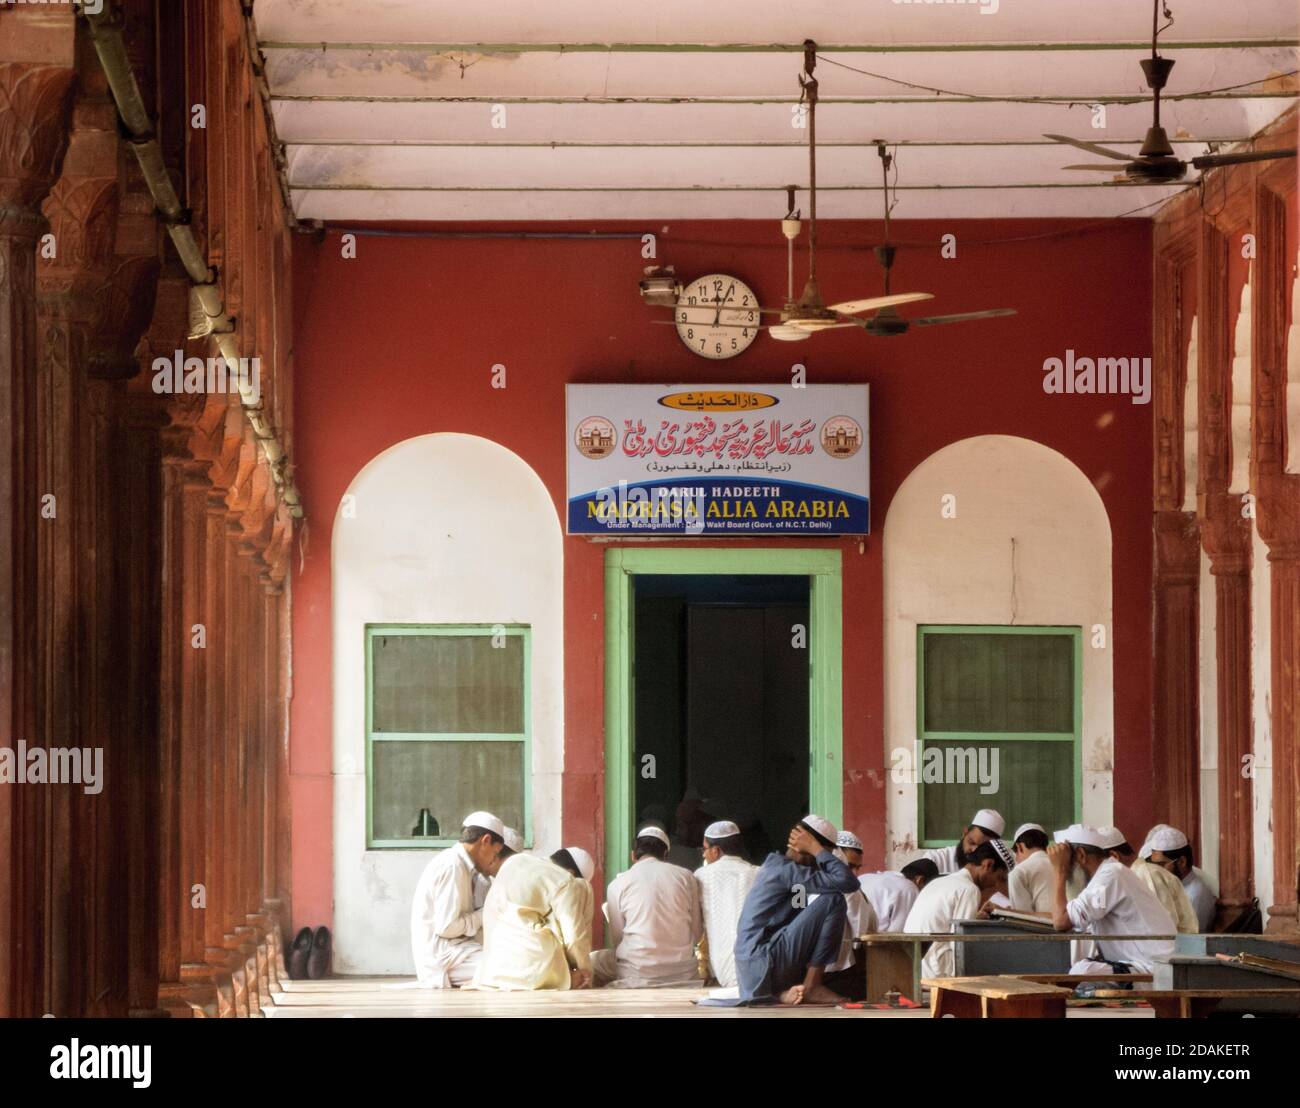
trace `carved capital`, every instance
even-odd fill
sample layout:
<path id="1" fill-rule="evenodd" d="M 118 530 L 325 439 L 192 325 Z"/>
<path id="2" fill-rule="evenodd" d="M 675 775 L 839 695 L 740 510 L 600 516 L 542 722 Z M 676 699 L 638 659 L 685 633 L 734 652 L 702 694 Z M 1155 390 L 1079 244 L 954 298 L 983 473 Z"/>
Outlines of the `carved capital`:
<path id="1" fill-rule="evenodd" d="M 35 234 L 40 225 L 33 226 L 32 219 L 40 202 L 57 175 L 61 158 L 66 148 L 74 71 L 67 67 L 6 62 L 0 64 L 0 233 Z"/>
<path id="2" fill-rule="evenodd" d="M 1194 583 L 1199 580 L 1200 566 L 1200 537 L 1196 513 L 1177 511 L 1156 511 L 1153 521 L 1155 542 L 1155 574 L 1158 582 L 1173 585 Z"/>

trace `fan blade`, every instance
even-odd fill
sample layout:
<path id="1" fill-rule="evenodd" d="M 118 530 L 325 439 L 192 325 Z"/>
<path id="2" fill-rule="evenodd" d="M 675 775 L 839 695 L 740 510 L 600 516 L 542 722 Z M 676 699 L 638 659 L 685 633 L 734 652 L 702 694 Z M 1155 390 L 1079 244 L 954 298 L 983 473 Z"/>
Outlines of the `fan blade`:
<path id="1" fill-rule="evenodd" d="M 1126 162 L 1134 160 L 1132 155 L 1115 151 L 1097 144 L 1075 139 L 1067 136 L 1052 134 L 1044 134 L 1043 137 L 1062 143 L 1067 144 L 1086 151 Z"/>
<path id="2" fill-rule="evenodd" d="M 1060 167 L 1064 170 L 1105 172 L 1113 175 L 1122 172 L 1122 167 L 1116 166 L 1112 164 L 1079 164 Z"/>
<path id="3" fill-rule="evenodd" d="M 1197 169 L 1203 169 L 1229 165 L 1271 160 L 1295 156 L 1297 152 L 1295 148 L 1277 150 L 1208 155 L 1192 158 L 1190 164 Z"/>
<path id="4" fill-rule="evenodd" d="M 682 324 L 675 320 L 666 320 L 657 319 L 649 321 L 654 325 L 699 327 L 710 330 L 717 329 L 762 330 L 769 329 L 780 324 L 741 324 L 719 323 L 715 324 L 707 321 L 693 321 Z"/>
<path id="5" fill-rule="evenodd" d="M 1015 309 L 992 309 L 973 312 L 921 318 L 909 321 L 912 325 L 923 326 L 1007 316 L 1018 314 Z"/>
<path id="6" fill-rule="evenodd" d="M 841 302 L 829 306 L 829 310 L 842 314 L 850 315 L 866 311 L 924 300 L 932 299 L 934 294 L 924 293 L 907 293 Z"/>

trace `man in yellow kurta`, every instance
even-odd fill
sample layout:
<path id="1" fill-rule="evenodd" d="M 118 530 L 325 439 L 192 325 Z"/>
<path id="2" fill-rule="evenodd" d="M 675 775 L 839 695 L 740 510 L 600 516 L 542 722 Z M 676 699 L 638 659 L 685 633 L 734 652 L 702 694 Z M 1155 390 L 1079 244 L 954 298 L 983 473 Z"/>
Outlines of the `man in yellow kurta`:
<path id="1" fill-rule="evenodd" d="M 589 881 L 595 866 L 588 852 L 574 846 L 553 854 L 550 860 L 523 853 L 512 856 L 500 868 L 489 890 L 483 912 L 483 953 L 473 982 L 477 988 L 505 990 L 571 989 L 591 986 L 591 930 L 593 914 L 593 894 Z"/>

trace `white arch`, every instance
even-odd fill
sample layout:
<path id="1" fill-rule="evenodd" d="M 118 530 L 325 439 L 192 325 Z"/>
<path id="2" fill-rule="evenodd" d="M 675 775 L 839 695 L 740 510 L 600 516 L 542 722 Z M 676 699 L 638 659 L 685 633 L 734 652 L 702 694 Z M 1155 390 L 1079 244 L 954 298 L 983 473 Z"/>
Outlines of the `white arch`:
<path id="1" fill-rule="evenodd" d="M 901 748 L 910 752 L 917 737 L 917 627 L 922 624 L 1065 625 L 1083 627 L 1082 813 L 1086 823 L 1110 823 L 1113 804 L 1113 735 L 1111 530 L 1104 504 L 1091 482 L 1067 457 L 1037 442 L 1013 436 L 991 435 L 966 439 L 941 448 L 916 467 L 903 483 L 888 507 L 884 533 L 885 753 Z M 887 864 L 897 869 L 915 853 L 917 837 L 916 785 L 889 780 L 887 810 Z M 1091 647 L 1094 626 L 1105 627 L 1106 648 Z M 955 497 L 955 518 L 946 518 L 942 509 L 945 496 Z M 1008 821 L 1018 821 L 1017 812 L 1006 812 Z"/>
<path id="2" fill-rule="evenodd" d="M 436 433 L 405 440 L 374 457 L 354 478 L 336 516 L 332 538 L 333 721 L 335 969 L 342 973 L 413 974 L 409 937 L 409 911 L 414 888 L 432 850 L 366 850 L 365 677 L 365 625 L 374 623 L 527 624 L 532 628 L 531 673 L 532 764 L 530 781 L 534 845 L 547 853 L 559 847 L 563 734 L 563 598 L 562 535 L 553 500 L 534 470 L 513 452 L 485 438 L 457 433 Z"/>

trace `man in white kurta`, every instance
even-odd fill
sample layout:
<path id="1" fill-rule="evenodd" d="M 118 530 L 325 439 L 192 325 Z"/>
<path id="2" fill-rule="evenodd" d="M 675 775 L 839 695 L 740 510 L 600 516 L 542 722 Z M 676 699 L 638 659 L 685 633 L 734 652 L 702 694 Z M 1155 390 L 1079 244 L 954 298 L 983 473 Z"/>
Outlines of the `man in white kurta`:
<path id="1" fill-rule="evenodd" d="M 487 875 L 504 845 L 504 826 L 498 818 L 486 812 L 476 812 L 466 818 L 461 841 L 430 860 L 416 886 L 411 912 L 412 953 L 419 985 L 429 988 L 450 988 L 466 984 L 473 978 L 481 952 L 482 909 L 475 908 L 475 874 Z"/>
<path id="2" fill-rule="evenodd" d="M 493 880 L 483 912 L 483 951 L 473 980 L 476 988 L 504 990 L 564 990 L 589 984 L 593 895 L 588 881 L 550 860 L 519 852 L 504 863 Z M 589 855 L 570 847 L 568 855 L 580 854 L 591 865 Z"/>
<path id="3" fill-rule="evenodd" d="M 964 865 L 965 857 L 979 845 L 987 840 L 1001 836 L 1005 828 L 1005 820 L 996 810 L 984 809 L 977 812 L 957 843 L 948 847 L 923 850 L 918 857 L 933 861 L 941 875 L 956 872 Z"/>
<path id="4" fill-rule="evenodd" d="M 1007 868 L 1004 858 L 990 841 L 979 845 L 969 854 L 967 864 L 954 873 L 942 876 L 928 883 L 920 892 L 905 922 L 904 932 L 910 934 L 941 934 L 954 932 L 956 921 L 977 918 L 984 900 L 998 889 Z M 923 977 L 950 977 L 955 975 L 955 954 L 952 942 L 933 942 L 922 960 Z"/>
<path id="5" fill-rule="evenodd" d="M 631 868 L 614 879 L 608 887 L 606 908 L 611 948 L 593 953 L 593 969 L 597 982 L 620 987 L 651 987 L 699 984 L 694 946 L 704 933 L 699 887 L 691 870 L 662 861 L 671 845 L 666 833 L 658 827 L 647 827 L 638 832 Z"/>
<path id="6" fill-rule="evenodd" d="M 1046 853 L 1048 842 L 1046 832 L 1039 824 L 1027 823 L 1018 828 L 1014 836 L 1015 865 L 1008 878 L 1008 896 L 1013 910 L 1029 913 L 1051 913 L 1054 883 L 1053 869 Z"/>
<path id="7" fill-rule="evenodd" d="M 1137 856 L 1133 848 L 1121 832 L 1115 830 L 1109 841 L 1119 840 L 1116 845 L 1107 849 L 1110 856 L 1130 869 L 1143 883 L 1171 916 L 1179 933 L 1197 933 L 1198 921 L 1182 885 L 1178 878 L 1162 867 Z M 1098 828 L 1103 834 L 1108 829 Z"/>
<path id="8" fill-rule="evenodd" d="M 734 950 L 738 923 L 745 898 L 754 882 L 759 868 L 743 858 L 743 838 L 737 825 L 729 821 L 717 821 L 704 831 L 704 865 L 693 873 L 698 886 L 711 973 L 721 987 L 734 988 L 737 984 Z"/>
<path id="9" fill-rule="evenodd" d="M 859 883 L 864 895 L 871 906 L 878 932 L 903 932 L 908 915 L 923 888 L 940 875 L 934 862 L 927 859 L 918 859 L 904 867 L 901 872 L 883 871 L 859 876 Z"/>
<path id="10" fill-rule="evenodd" d="M 1097 828 L 1077 824 L 1054 833 L 1055 841 L 1048 851 L 1054 874 L 1053 924 L 1058 931 L 1076 930 L 1096 937 L 1096 958 L 1081 960 L 1071 967 L 1071 973 L 1093 973 L 1130 972 L 1151 973 L 1154 959 L 1174 953 L 1174 939 L 1143 939 L 1124 936 L 1173 935 L 1174 921 L 1147 887 L 1126 867 L 1106 853 L 1105 838 Z M 1066 885 L 1071 871 L 1077 868 L 1087 875 L 1087 884 L 1077 897 L 1067 900 Z"/>

